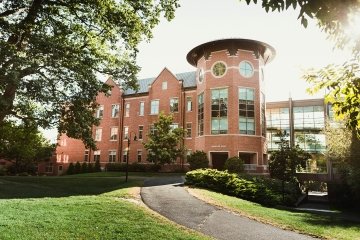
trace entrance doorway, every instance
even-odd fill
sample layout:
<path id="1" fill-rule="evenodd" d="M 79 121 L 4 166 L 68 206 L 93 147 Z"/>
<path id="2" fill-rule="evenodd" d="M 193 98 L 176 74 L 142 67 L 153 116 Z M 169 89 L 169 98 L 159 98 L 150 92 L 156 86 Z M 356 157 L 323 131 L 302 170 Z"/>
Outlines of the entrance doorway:
<path id="1" fill-rule="evenodd" d="M 225 162 L 228 158 L 228 153 L 226 152 L 211 152 L 210 154 L 212 163 L 212 167 L 215 169 L 219 170 L 223 170 L 224 168 Z"/>

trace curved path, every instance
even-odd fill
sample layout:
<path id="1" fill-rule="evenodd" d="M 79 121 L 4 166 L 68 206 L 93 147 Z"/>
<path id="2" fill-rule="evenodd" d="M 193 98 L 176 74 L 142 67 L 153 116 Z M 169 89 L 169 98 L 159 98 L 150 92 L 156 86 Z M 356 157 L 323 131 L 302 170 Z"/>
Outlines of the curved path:
<path id="1" fill-rule="evenodd" d="M 208 204 L 190 195 L 183 187 L 183 179 L 180 177 L 170 177 L 168 178 L 157 178 L 146 180 L 141 190 L 141 196 L 145 204 L 157 212 L 169 219 L 177 223 L 218 239 L 231 240 L 239 239 L 244 240 L 307 240 L 315 238 L 289 231 L 284 230 L 246 218 Z"/>

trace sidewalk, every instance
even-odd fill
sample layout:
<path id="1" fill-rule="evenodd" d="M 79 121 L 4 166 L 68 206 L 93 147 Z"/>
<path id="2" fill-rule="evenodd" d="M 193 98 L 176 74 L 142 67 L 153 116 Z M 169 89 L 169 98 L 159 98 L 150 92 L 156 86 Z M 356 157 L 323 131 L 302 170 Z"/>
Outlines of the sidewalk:
<path id="1" fill-rule="evenodd" d="M 180 177 L 168 177 L 170 178 L 152 179 L 146 180 L 141 190 L 141 196 L 145 204 L 152 209 L 171 220 L 179 224 L 203 233 L 217 239 L 232 240 L 240 239 L 245 240 L 303 240 L 316 239 L 312 237 L 281 229 L 246 218 L 208 204 L 190 195 L 183 187 L 183 179 Z"/>

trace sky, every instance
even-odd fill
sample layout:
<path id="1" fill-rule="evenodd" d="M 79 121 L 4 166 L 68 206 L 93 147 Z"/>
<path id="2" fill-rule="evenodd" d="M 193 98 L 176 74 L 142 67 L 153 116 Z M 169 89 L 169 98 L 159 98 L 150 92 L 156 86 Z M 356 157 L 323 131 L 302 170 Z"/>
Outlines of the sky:
<path id="1" fill-rule="evenodd" d="M 197 70 L 186 61 L 186 55 L 193 48 L 203 43 L 218 39 L 231 38 L 241 38 L 258 40 L 269 44 L 276 49 L 276 58 L 265 67 L 266 95 L 268 101 L 287 100 L 290 96 L 294 99 L 305 99 L 323 97 L 324 92 L 312 96 L 306 93 L 306 88 L 310 86 L 302 78 L 303 73 L 310 68 L 320 68 L 332 63 L 340 64 L 350 57 L 348 53 L 338 50 L 334 50 L 334 43 L 327 39 L 327 35 L 318 28 L 315 21 L 309 21 L 309 26 L 305 29 L 297 18 L 297 12 L 292 9 L 283 12 L 267 13 L 262 9 L 260 4 L 249 6 L 238 0 L 180 0 L 181 7 L 176 10 L 174 19 L 168 23 L 164 18 L 153 31 L 153 37 L 150 41 L 140 44 L 137 62 L 141 69 L 138 78 L 156 77 L 165 66 L 174 73 Z"/>

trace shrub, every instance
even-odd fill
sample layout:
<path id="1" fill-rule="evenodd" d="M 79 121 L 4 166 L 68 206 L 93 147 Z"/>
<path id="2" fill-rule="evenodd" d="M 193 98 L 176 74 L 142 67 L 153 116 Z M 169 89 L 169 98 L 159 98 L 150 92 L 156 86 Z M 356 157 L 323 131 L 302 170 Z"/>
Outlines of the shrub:
<path id="1" fill-rule="evenodd" d="M 88 170 L 87 168 L 88 173 L 90 173 L 94 172 L 94 167 L 92 163 L 88 163 Z"/>
<path id="2" fill-rule="evenodd" d="M 137 163 L 133 163 L 128 165 L 128 171 L 133 172 L 157 172 L 161 169 L 161 165 L 155 164 L 145 164 Z M 108 163 L 106 166 L 106 170 L 109 171 L 117 171 L 122 172 L 126 171 L 126 163 Z"/>
<path id="3" fill-rule="evenodd" d="M 201 168 L 208 168 L 209 164 L 209 161 L 205 152 L 201 151 L 196 151 L 194 152 L 188 156 L 187 157 L 187 162 L 189 163 L 191 171 L 192 170 L 193 170 Z"/>
<path id="4" fill-rule="evenodd" d="M 74 168 L 74 174 L 78 174 L 81 173 L 81 164 L 78 162 L 76 162 Z"/>
<path id="5" fill-rule="evenodd" d="M 74 164 L 72 163 L 70 163 L 67 171 L 67 174 L 70 175 L 74 174 L 74 169 L 75 171 L 74 167 Z"/>
<path id="6" fill-rule="evenodd" d="M 98 160 L 95 161 L 94 172 L 101 172 L 101 170 L 100 161 Z"/>
<path id="7" fill-rule="evenodd" d="M 186 184 L 207 188 L 219 192 L 269 206 L 278 205 L 278 204 L 293 205 L 297 200 L 301 192 L 300 191 L 299 186 L 293 183 L 286 183 L 285 188 L 284 202 L 283 200 L 281 180 L 269 179 L 257 177 L 248 177 L 246 179 L 236 174 L 225 171 L 220 171 L 213 169 L 200 169 L 186 173 Z"/>
<path id="8" fill-rule="evenodd" d="M 244 161 L 242 160 L 238 157 L 234 156 L 226 160 L 224 168 L 229 172 L 232 173 L 240 173 L 244 172 Z"/>
<path id="9" fill-rule="evenodd" d="M 87 162 L 83 162 L 81 165 L 81 173 L 87 173 L 88 171 L 88 166 Z"/>

